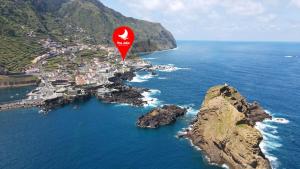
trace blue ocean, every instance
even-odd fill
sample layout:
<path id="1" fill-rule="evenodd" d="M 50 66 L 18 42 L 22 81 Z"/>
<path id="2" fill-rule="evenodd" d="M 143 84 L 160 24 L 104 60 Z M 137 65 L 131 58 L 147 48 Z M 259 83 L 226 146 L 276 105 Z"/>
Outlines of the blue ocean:
<path id="1" fill-rule="evenodd" d="M 102 103 L 95 98 L 83 103 L 76 103 L 53 110 L 46 115 L 40 114 L 37 108 L 12 110 L 0 113 L 0 169 L 7 169 L 217 169 L 222 167 L 208 164 L 201 152 L 191 145 L 189 140 L 175 138 L 177 132 L 188 125 L 196 115 L 208 88 L 214 85 L 227 83 L 235 87 L 250 101 L 256 100 L 275 118 L 256 125 L 264 135 L 264 140 L 260 145 L 266 155 L 272 163 L 273 168 L 282 169 L 300 169 L 300 163 L 300 131 L 300 43 L 264 42 L 220 42 L 198 41 L 178 41 L 178 49 L 144 55 L 143 58 L 150 61 L 154 64 L 171 64 L 177 68 L 171 71 L 159 72 L 156 77 L 141 71 L 129 84 L 136 86 L 150 88 L 151 92 L 144 95 L 151 103 L 144 107 L 132 107 L 127 105 L 109 104 Z M 187 115 L 179 119 L 174 124 L 156 129 L 140 129 L 135 126 L 137 118 L 154 107 L 163 104 L 175 104 L 189 108 Z M 28 88 L 0 90 L 0 101 L 9 101 L 17 96 L 22 97 Z M 278 121 L 277 118 L 284 118 Z"/>

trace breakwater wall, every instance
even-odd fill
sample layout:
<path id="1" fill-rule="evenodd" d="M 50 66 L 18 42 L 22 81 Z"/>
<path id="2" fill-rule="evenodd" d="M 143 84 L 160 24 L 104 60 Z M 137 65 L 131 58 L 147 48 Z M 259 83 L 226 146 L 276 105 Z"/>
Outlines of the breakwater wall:
<path id="1" fill-rule="evenodd" d="M 44 103 L 43 101 L 39 100 L 19 100 L 15 101 L 3 103 L 0 104 L 0 111 L 2 111 L 12 109 L 25 108 L 34 107 L 38 107 L 43 105 Z"/>

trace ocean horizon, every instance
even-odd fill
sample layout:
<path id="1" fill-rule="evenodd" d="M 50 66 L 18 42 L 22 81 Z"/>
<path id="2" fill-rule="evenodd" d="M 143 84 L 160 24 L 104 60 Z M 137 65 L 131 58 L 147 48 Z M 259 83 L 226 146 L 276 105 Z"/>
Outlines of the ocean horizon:
<path id="1" fill-rule="evenodd" d="M 168 71 L 158 71 L 158 75 L 139 71 L 132 81 L 126 83 L 134 86 L 152 89 L 148 93 L 144 93 L 145 99 L 150 103 L 141 108 L 122 104 L 105 104 L 94 98 L 84 102 L 78 102 L 52 110 L 46 115 L 39 113 L 39 109 L 35 108 L 11 110 L 0 113 L 0 168 L 7 169 L 41 169 L 86 168 L 121 169 L 215 169 L 223 167 L 208 164 L 206 157 L 196 147 L 192 146 L 189 140 L 176 138 L 177 132 L 188 126 L 196 116 L 207 90 L 214 85 L 227 83 L 235 88 L 250 101 L 258 101 L 265 110 L 273 116 L 273 120 L 267 120 L 256 125 L 265 138 L 260 146 L 266 156 L 272 164 L 272 168 L 281 169 L 295 169 L 300 168 L 299 156 L 300 146 L 298 142 L 300 135 L 297 131 L 300 127 L 299 105 L 300 95 L 300 52 L 299 48 L 300 42 L 207 41 L 185 41 L 179 40 L 177 49 L 156 52 L 149 54 L 143 54 L 142 57 L 155 65 L 173 65 L 176 69 Z M 142 129 L 136 127 L 137 118 L 155 107 L 164 104 L 175 104 L 188 108 L 188 113 L 173 124 L 152 130 Z M 23 97 L 30 88 L 19 88 L 15 89 L 0 89 L 0 101 L 4 102 Z"/>

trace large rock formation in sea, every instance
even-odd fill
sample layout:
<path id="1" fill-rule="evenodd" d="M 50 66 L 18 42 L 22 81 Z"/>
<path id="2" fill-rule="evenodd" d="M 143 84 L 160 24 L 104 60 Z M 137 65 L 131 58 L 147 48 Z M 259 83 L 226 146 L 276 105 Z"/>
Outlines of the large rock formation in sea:
<path id="1" fill-rule="evenodd" d="M 256 122 L 264 120 L 266 118 L 271 118 L 256 102 L 251 104 L 247 102 L 245 98 L 234 88 L 226 85 L 221 85 L 210 88 L 207 92 L 201 108 L 187 135 L 196 146 L 200 147 L 209 158 L 210 163 L 223 164 L 224 163 L 233 169 L 271 169 L 270 163 L 261 150 L 259 145 L 263 138 L 262 135 L 254 126 Z"/>
<path id="2" fill-rule="evenodd" d="M 144 96 L 143 95 L 144 92 L 148 92 L 149 90 L 145 88 L 132 87 L 124 83 L 124 81 L 128 80 L 132 80 L 135 75 L 134 70 L 130 70 L 130 71 L 122 73 L 116 73 L 115 72 L 114 77 L 109 78 L 110 84 L 105 85 L 105 90 L 98 90 L 97 94 L 96 95 L 99 100 L 109 103 L 123 103 L 132 105 L 137 106 L 142 106 L 147 103 L 147 102 L 143 100 Z"/>
<path id="3" fill-rule="evenodd" d="M 184 115 L 187 111 L 187 109 L 186 108 L 182 108 L 178 106 L 174 105 L 164 105 L 164 106 L 152 109 L 151 111 L 144 115 L 140 116 L 137 122 L 137 126 L 143 128 L 157 128 L 160 126 L 169 124 L 175 122 L 177 118 Z"/>
<path id="4" fill-rule="evenodd" d="M 155 23 L 124 16 L 118 12 L 105 6 L 98 0 L 1 0 L 0 7 L 0 39 L 0 74 L 3 70 L 13 72 L 22 71 L 24 66 L 30 64 L 34 57 L 40 54 L 44 50 L 38 42 L 41 39 L 50 38 L 65 45 L 79 43 L 112 45 L 112 34 L 114 29 L 119 26 L 124 25 L 132 27 L 135 33 L 135 42 L 132 51 L 137 52 L 147 52 L 176 48 L 176 42 L 172 34 L 159 23 Z"/>

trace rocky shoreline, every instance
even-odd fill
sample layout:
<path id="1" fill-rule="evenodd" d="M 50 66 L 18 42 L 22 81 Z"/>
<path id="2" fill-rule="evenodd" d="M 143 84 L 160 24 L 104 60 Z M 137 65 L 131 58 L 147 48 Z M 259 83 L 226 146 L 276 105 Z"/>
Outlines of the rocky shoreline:
<path id="1" fill-rule="evenodd" d="M 136 123 L 138 127 L 143 128 L 157 128 L 161 126 L 170 124 L 175 122 L 177 118 L 186 114 L 187 110 L 186 108 L 182 108 L 178 106 L 174 105 L 163 105 L 165 106 L 155 108 L 146 114 L 141 116 Z"/>
<path id="2" fill-rule="evenodd" d="M 254 126 L 256 122 L 262 121 L 267 118 L 271 118 L 271 116 L 264 112 L 257 102 L 248 103 L 244 97 L 240 95 L 238 91 L 232 87 L 227 85 L 219 85 L 209 89 L 206 95 L 196 119 L 192 122 L 191 126 L 178 134 L 179 137 L 185 137 L 191 140 L 192 144 L 200 148 L 208 158 L 210 163 L 221 165 L 225 164 L 233 169 L 242 169 L 246 168 L 251 169 L 272 169 L 269 161 L 262 152 L 259 146 L 260 143 L 263 139 L 262 135 Z"/>
<path id="3" fill-rule="evenodd" d="M 76 94 L 68 95 L 64 95 L 58 96 L 44 100 L 20 100 L 8 103 L 0 104 L 0 111 L 12 109 L 22 108 L 39 107 L 45 112 L 49 110 L 69 104 L 73 102 L 80 101 L 85 101 L 89 99 L 94 96 L 95 96 L 100 100 L 107 103 L 123 103 L 132 105 L 137 106 L 142 106 L 147 103 L 143 99 L 142 93 L 149 90 L 145 88 L 140 88 L 134 87 L 124 84 L 124 81 L 129 80 L 130 82 L 135 75 L 136 70 L 132 69 L 131 70 L 123 73 L 118 72 L 114 74 L 115 75 L 108 80 L 112 83 L 106 85 L 100 86 L 96 86 L 82 87 L 78 90 Z"/>
<path id="4" fill-rule="evenodd" d="M 109 103 L 119 103 L 128 104 L 136 106 L 142 106 L 148 102 L 143 101 L 144 96 L 142 94 L 143 92 L 147 92 L 149 90 L 144 88 L 139 88 L 126 85 L 117 85 L 119 86 L 115 86 L 112 88 L 108 87 L 108 90 L 109 88 L 111 92 L 107 92 L 103 94 L 97 94 L 97 98 L 104 102 Z"/>

